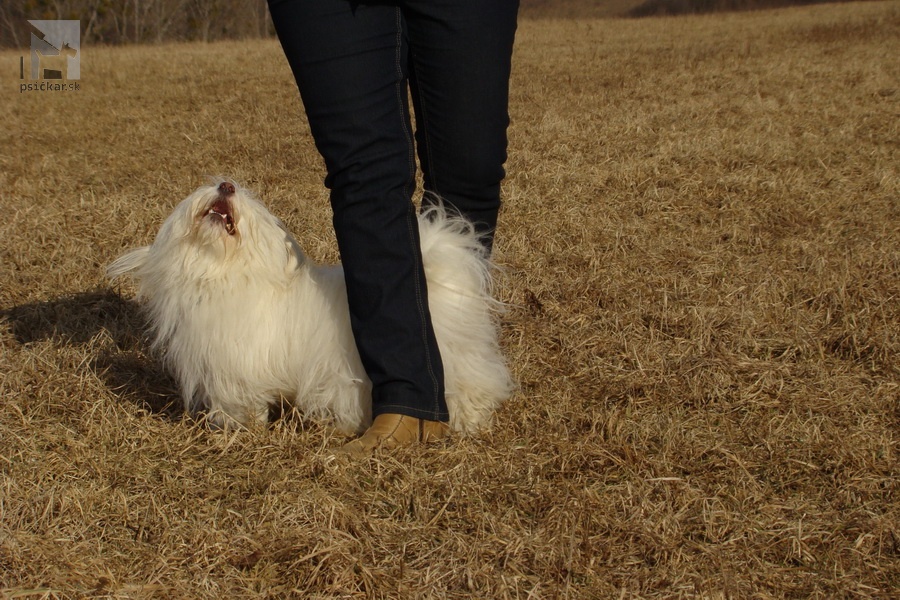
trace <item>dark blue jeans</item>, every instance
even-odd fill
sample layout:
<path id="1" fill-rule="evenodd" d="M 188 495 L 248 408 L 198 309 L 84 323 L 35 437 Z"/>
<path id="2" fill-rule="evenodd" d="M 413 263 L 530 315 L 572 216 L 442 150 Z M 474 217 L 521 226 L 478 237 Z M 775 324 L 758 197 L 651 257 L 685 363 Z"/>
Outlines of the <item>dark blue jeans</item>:
<path id="1" fill-rule="evenodd" d="M 500 205 L 500 186 L 506 161 L 510 65 L 519 0 L 433 0 L 358 2 L 347 0 L 269 0 L 270 11 L 279 38 L 298 85 L 315 142 L 325 162 L 335 230 L 345 272 L 353 332 L 364 365 L 373 384 L 373 414 L 396 413 L 432 420 L 447 420 L 442 364 L 431 323 L 414 206 L 416 151 L 423 171 L 424 186 L 473 222 L 490 247 Z M 416 126 L 413 134 L 408 96 L 413 98 Z"/>

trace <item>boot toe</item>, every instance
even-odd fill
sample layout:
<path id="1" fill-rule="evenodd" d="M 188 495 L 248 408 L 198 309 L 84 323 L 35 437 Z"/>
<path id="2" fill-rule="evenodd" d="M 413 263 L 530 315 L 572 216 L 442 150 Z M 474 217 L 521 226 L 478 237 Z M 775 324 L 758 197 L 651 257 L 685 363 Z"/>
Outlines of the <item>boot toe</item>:
<path id="1" fill-rule="evenodd" d="M 386 413 L 377 416 L 374 420 L 372 425 L 363 435 L 341 447 L 336 453 L 359 457 L 367 455 L 379 449 L 392 449 L 417 443 L 429 443 L 449 436 L 450 431 L 448 423 L 426 420 L 399 414 Z"/>

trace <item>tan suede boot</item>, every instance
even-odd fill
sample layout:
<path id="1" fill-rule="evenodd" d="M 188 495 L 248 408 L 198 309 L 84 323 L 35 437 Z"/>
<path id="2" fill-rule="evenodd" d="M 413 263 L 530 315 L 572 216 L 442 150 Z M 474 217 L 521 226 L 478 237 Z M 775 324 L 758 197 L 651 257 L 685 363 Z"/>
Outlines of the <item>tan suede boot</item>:
<path id="1" fill-rule="evenodd" d="M 401 446 L 417 443 L 426 443 L 447 437 L 450 432 L 448 423 L 426 420 L 398 414 L 385 413 L 377 416 L 368 430 L 360 437 L 344 445 L 335 453 L 353 456 L 364 456 L 372 453 L 377 449 L 391 449 Z"/>

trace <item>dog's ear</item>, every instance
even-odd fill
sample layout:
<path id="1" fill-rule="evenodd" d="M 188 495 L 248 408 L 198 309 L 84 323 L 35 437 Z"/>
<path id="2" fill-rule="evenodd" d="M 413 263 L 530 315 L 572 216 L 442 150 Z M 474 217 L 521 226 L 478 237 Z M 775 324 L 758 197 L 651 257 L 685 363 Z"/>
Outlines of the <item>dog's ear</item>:
<path id="1" fill-rule="evenodd" d="M 109 265 L 106 270 L 107 277 L 113 280 L 121 276 L 139 269 L 145 262 L 149 254 L 150 246 L 145 246 L 126 253 L 121 256 Z"/>
<path id="2" fill-rule="evenodd" d="M 306 258 L 299 244 L 282 221 L 276 218 L 275 221 L 276 224 L 284 234 L 284 247 L 287 259 L 285 265 L 286 272 L 290 273 L 294 272 L 305 263 Z"/>

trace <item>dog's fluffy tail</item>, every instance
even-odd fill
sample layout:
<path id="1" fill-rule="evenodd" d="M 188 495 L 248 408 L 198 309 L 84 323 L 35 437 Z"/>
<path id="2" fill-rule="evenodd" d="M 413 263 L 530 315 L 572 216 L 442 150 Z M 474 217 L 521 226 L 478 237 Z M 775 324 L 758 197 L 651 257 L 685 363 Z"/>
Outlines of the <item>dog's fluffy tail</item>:
<path id="1" fill-rule="evenodd" d="M 498 338 L 498 317 L 503 305 L 492 298 L 492 272 L 494 268 L 481 241 L 472 224 L 462 217 L 454 215 L 439 204 L 424 210 L 420 217 L 421 246 L 429 293 L 429 306 L 444 365 L 447 401 L 451 418 L 451 428 L 458 431 L 473 432 L 487 426 L 495 409 L 512 393 L 513 383 L 500 350 Z"/>
<path id="2" fill-rule="evenodd" d="M 440 203 L 424 209 L 419 217 L 422 253 L 428 277 L 429 285 L 435 284 L 451 288 L 462 285 L 453 291 L 460 293 L 476 294 L 480 298 L 490 298 L 492 289 L 492 272 L 494 268 L 480 237 L 471 222 Z"/>

